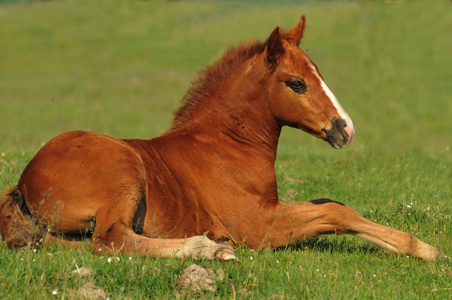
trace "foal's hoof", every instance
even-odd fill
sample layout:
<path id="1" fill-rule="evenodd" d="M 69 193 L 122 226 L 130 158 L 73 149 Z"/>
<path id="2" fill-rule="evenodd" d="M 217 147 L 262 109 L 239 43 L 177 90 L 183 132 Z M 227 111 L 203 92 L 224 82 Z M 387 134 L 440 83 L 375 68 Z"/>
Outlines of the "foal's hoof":
<path id="1" fill-rule="evenodd" d="M 215 255 L 216 259 L 221 260 L 235 260 L 239 262 L 240 262 L 236 256 L 235 253 L 234 249 L 230 246 L 228 245 L 221 244 L 219 245 L 223 247 L 219 249 Z"/>
<path id="2" fill-rule="evenodd" d="M 417 241 L 417 247 L 414 253 L 413 253 L 415 257 L 417 257 L 426 260 L 434 261 L 439 260 L 443 257 L 440 251 L 436 248 L 422 241 L 418 240 Z"/>

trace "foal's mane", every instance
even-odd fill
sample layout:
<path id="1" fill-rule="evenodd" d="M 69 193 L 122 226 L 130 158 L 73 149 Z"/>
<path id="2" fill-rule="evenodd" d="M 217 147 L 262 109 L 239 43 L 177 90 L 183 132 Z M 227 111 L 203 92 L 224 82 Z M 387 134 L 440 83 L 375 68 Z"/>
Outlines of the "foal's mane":
<path id="1" fill-rule="evenodd" d="M 254 41 L 246 43 L 234 48 L 230 48 L 220 60 L 199 73 L 198 79 L 194 80 L 182 101 L 183 105 L 174 113 L 174 117 L 170 131 L 178 128 L 188 120 L 189 120 L 200 104 L 204 101 L 214 96 L 220 85 L 241 65 L 250 58 L 259 53 L 263 52 L 268 42 L 269 41 L 263 42 Z"/>

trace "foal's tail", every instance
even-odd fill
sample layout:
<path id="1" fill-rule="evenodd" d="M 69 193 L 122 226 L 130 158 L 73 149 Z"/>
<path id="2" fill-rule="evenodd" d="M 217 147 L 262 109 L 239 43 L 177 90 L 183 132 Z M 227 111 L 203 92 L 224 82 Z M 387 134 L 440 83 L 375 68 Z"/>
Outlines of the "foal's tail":
<path id="1" fill-rule="evenodd" d="M 26 206 L 25 201 L 18 186 L 15 186 L 5 191 L 1 198 L 0 207 L 0 231 L 2 239 L 7 242 L 8 247 L 21 247 L 28 246 L 44 237 L 44 232 L 43 228 L 39 226 L 32 220 L 29 212 Z"/>

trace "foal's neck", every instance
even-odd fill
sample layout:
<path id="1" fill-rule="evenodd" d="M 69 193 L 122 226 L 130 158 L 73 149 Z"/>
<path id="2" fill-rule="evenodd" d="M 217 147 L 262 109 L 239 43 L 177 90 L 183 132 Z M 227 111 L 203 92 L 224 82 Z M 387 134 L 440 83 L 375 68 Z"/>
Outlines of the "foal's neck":
<path id="1" fill-rule="evenodd" d="M 274 161 L 276 157 L 277 146 L 281 130 L 281 127 L 270 112 L 267 104 L 268 96 L 259 77 L 244 70 L 248 65 L 246 62 L 243 67 L 238 70 L 224 82 L 212 99 L 199 106 L 200 111 L 196 114 L 198 126 L 202 126 L 202 131 L 207 134 L 219 134 L 219 138 L 233 143 L 237 143 L 237 148 L 246 147 L 252 147 L 256 151 L 260 153 Z"/>

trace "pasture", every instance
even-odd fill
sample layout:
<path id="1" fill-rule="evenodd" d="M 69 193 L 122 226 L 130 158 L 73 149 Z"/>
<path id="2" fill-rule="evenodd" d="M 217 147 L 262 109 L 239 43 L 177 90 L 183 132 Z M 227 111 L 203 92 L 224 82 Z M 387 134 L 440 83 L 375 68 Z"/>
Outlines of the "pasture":
<path id="1" fill-rule="evenodd" d="M 220 57 L 228 47 L 250 39 L 265 39 L 277 24 L 288 29 L 305 13 L 308 26 L 301 46 L 318 66 L 327 84 L 353 119 L 356 131 L 356 140 L 345 149 L 336 152 L 326 143 L 298 130 L 285 128 L 281 137 L 276 165 L 281 201 L 297 201 L 328 197 L 351 206 L 368 219 L 406 231 L 440 249 L 447 257 L 435 263 L 388 255 L 373 245 L 350 236 L 322 236 L 294 246 L 276 250 L 236 248 L 241 263 L 94 255 L 85 249 L 71 250 L 56 246 L 44 249 L 10 250 L 0 242 L 0 298 L 21 299 L 78 298 L 78 292 L 87 282 L 98 287 L 110 298 L 200 298 L 251 299 L 274 298 L 352 299 L 372 298 L 385 299 L 452 299 L 452 152 L 452 57 L 452 11 L 449 3 L 444 1 L 385 4 L 381 3 L 317 2 L 266 1 L 258 6 L 255 2 L 197 1 L 113 2 L 90 1 L 16 2 L 0 4 L 0 190 L 16 183 L 23 169 L 43 143 L 61 132 L 78 129 L 99 131 L 120 138 L 151 138 L 169 128 L 172 115 L 197 72 Z M 216 281 L 216 291 L 182 289 L 179 283 L 182 271 L 193 263 L 208 269 L 225 271 L 224 279 Z M 84 267 L 92 271 L 84 277 L 70 272 Z"/>

